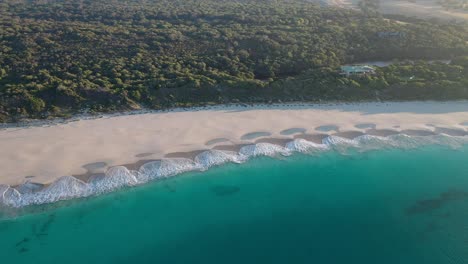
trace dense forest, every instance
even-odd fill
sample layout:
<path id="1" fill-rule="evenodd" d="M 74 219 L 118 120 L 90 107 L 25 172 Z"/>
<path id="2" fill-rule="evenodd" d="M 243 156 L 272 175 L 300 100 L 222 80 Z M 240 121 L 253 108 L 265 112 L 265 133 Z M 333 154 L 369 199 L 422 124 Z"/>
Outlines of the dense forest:
<path id="1" fill-rule="evenodd" d="M 23 118 L 44 118 L 52 116 L 66 116 L 79 111 L 99 112 L 134 109 L 141 107 L 160 109 L 169 107 L 242 102 L 314 101 L 331 100 L 371 100 L 468 99 L 468 25 L 397 17 L 384 17 L 377 13 L 326 7 L 298 0 L 118 0 L 12 0 L 0 2 L 0 121 L 13 121 Z M 339 65 L 370 60 L 396 60 L 403 61 L 389 67 L 379 68 L 375 75 L 349 78 L 339 74 Z M 451 64 L 423 62 L 434 59 L 453 59 Z"/>

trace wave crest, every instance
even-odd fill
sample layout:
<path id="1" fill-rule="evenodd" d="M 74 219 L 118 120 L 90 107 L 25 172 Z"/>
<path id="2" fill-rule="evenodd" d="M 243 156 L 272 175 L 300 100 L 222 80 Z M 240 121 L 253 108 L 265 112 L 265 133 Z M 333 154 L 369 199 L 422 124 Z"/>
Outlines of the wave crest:
<path id="1" fill-rule="evenodd" d="M 368 151 L 377 149 L 394 148 L 411 149 L 426 145 L 441 145 L 453 148 L 458 148 L 468 143 L 468 136 L 452 136 L 445 134 L 440 134 L 428 136 L 411 136 L 403 134 L 398 134 L 385 137 L 369 135 L 364 135 L 351 139 L 335 136 L 329 136 L 323 139 L 322 144 L 311 142 L 304 139 L 295 139 L 287 143 L 284 147 L 269 143 L 260 143 L 244 146 L 238 152 L 215 150 L 207 150 L 197 155 L 194 160 L 184 158 L 164 159 L 143 164 L 137 171 L 128 170 L 125 166 L 116 166 L 107 170 L 105 174 L 92 176 L 87 183 L 71 176 L 63 176 L 48 186 L 27 182 L 14 188 L 7 185 L 0 185 L 0 205 L 5 205 L 11 207 L 19 207 L 36 204 L 42 204 L 105 193 L 118 189 L 142 184 L 149 181 L 173 176 L 185 172 L 197 170 L 201 171 L 225 163 L 241 163 L 253 157 L 262 156 L 276 157 L 281 155 L 288 156 L 294 152 L 307 153 L 316 153 L 332 149 L 344 154 L 347 150 Z"/>
<path id="2" fill-rule="evenodd" d="M 2 185 L 0 188 L 1 195 L 0 200 L 4 205 L 12 207 L 19 207 L 18 203 L 20 202 L 21 198 L 21 194 L 15 189 L 7 185 Z"/>
<path id="3" fill-rule="evenodd" d="M 284 147 L 283 147 L 269 143 L 256 143 L 258 144 L 243 146 L 240 150 L 240 155 L 243 155 L 247 157 L 266 156 L 273 157 L 279 155 L 287 156 L 291 155 L 291 151 Z"/>
<path id="4" fill-rule="evenodd" d="M 195 163 L 199 164 L 203 169 L 207 169 L 213 166 L 215 166 L 230 162 L 236 163 L 240 163 L 246 161 L 246 157 L 235 152 L 231 151 L 209 150 L 208 150 L 198 154 L 195 158 Z"/>
<path id="5" fill-rule="evenodd" d="M 303 139 L 296 139 L 286 144 L 286 148 L 290 151 L 294 152 L 307 153 L 319 152 L 322 151 L 329 150 L 330 148 L 328 145 L 324 144 L 319 144 Z"/>
<path id="6" fill-rule="evenodd" d="M 183 158 L 177 159 L 165 159 L 157 161 L 153 161 L 145 164 L 140 167 L 137 178 L 141 182 L 145 182 L 159 178 L 163 178 L 175 175 L 181 173 L 195 170 L 200 169 L 200 165 L 199 165 L 192 160 Z"/>
<path id="7" fill-rule="evenodd" d="M 19 196 L 17 200 L 13 203 L 20 204 L 15 206 L 17 207 L 24 206 L 34 204 L 39 204 L 56 202 L 62 200 L 67 200 L 91 195 L 91 190 L 88 184 L 82 181 L 71 176 L 63 176 L 48 186 L 38 192 L 25 194 L 21 195 L 18 191 Z"/>
<path id="8" fill-rule="evenodd" d="M 115 166 L 117 167 L 112 167 L 101 177 L 97 177 L 90 179 L 89 184 L 92 189 L 94 193 L 103 193 L 111 191 L 119 188 L 137 185 L 139 183 L 136 177 L 134 172 L 129 171 L 126 167 L 122 166 Z"/>

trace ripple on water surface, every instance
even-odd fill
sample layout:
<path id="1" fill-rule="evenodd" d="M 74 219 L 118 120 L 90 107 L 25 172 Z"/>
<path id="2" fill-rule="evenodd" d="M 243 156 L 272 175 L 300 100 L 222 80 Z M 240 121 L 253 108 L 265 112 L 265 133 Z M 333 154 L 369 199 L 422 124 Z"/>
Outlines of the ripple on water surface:
<path id="1" fill-rule="evenodd" d="M 145 186 L 81 201 L 67 202 L 59 208 L 40 206 L 44 211 L 11 220 L 0 220 L 0 254 L 4 263 L 52 263 L 58 259 L 67 259 L 67 264 L 84 263 L 124 263 L 128 262 L 149 263 L 219 263 L 219 256 L 223 256 L 223 263 L 345 263 L 374 264 L 377 258 L 379 264 L 413 264 L 468 263 L 466 247 L 468 209 L 467 148 L 459 151 L 437 146 L 429 146 L 408 151 L 396 149 L 344 155 L 331 151 L 317 156 L 295 155 L 285 160 L 258 158 L 241 165 L 230 164 L 204 172 L 195 172 L 149 184 Z M 169 168 L 171 164 L 154 163 L 152 167 Z M 427 166 L 427 160 L 431 160 L 431 166 Z"/>

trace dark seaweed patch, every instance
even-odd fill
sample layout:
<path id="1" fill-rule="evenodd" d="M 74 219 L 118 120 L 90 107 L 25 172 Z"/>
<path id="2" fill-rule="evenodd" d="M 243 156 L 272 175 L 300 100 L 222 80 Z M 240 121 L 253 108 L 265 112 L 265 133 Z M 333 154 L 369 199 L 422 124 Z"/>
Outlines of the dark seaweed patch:
<path id="1" fill-rule="evenodd" d="M 430 222 L 432 223 L 429 223 L 426 227 L 424 231 L 427 233 L 434 232 L 438 230 L 439 228 L 439 226 L 434 222 Z"/>
<path id="2" fill-rule="evenodd" d="M 19 253 L 23 253 L 22 254 L 27 252 L 30 251 L 26 248 L 22 247 L 19 251 Z"/>
<path id="3" fill-rule="evenodd" d="M 20 241 L 16 243 L 15 247 L 18 247 L 25 243 L 29 242 L 30 239 L 26 237 L 24 238 Z"/>
<path id="4" fill-rule="evenodd" d="M 42 224 L 39 230 L 39 233 L 42 234 L 47 233 L 46 231 L 49 229 L 50 225 L 54 222 L 55 218 L 55 216 L 56 215 L 52 214 L 47 218 L 46 222 L 43 223 L 45 224 Z"/>
<path id="5" fill-rule="evenodd" d="M 468 192 L 460 190 L 454 189 L 447 191 L 440 194 L 439 197 L 432 199 L 428 199 L 419 201 L 412 206 L 406 209 L 406 213 L 411 215 L 416 214 L 427 213 L 440 208 L 446 205 L 447 203 L 464 199 L 468 197 Z"/>
<path id="6" fill-rule="evenodd" d="M 219 185 L 212 188 L 210 189 L 218 196 L 223 196 L 232 195 L 240 191 L 240 188 L 236 186 L 231 186 Z"/>
<path id="7" fill-rule="evenodd" d="M 172 186 L 168 184 L 165 184 L 164 187 L 170 192 L 174 192 L 172 193 L 176 192 L 176 188 L 175 188 Z"/>
<path id="8" fill-rule="evenodd" d="M 6 221 L 0 221 L 0 235 L 3 230 L 7 230 L 9 228 L 10 224 L 10 222 Z"/>
<path id="9" fill-rule="evenodd" d="M 48 235 L 47 233 L 39 233 L 35 235 L 37 236 L 35 237 L 39 238 L 44 237 Z"/>

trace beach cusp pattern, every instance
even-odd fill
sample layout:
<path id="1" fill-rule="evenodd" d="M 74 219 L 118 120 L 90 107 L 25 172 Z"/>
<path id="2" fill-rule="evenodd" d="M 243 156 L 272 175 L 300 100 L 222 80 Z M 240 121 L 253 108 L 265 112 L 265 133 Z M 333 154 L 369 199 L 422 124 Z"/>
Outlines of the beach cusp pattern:
<path id="1" fill-rule="evenodd" d="M 271 157 L 288 156 L 294 153 L 317 154 L 328 151 L 333 151 L 344 154 L 354 151 L 362 152 L 380 149 L 393 148 L 409 149 L 416 148 L 426 145 L 440 145 L 452 148 L 459 148 L 468 143 L 468 136 L 453 136 L 441 133 L 436 135 L 420 136 L 412 136 L 404 134 L 398 134 L 387 136 L 362 135 L 352 139 L 336 136 L 329 136 L 324 138 L 320 144 L 299 138 L 290 141 L 283 146 L 269 143 L 260 143 L 243 146 L 238 152 L 217 150 L 207 150 L 197 155 L 194 159 L 180 158 L 171 158 L 148 162 L 144 164 L 137 170 L 130 170 L 123 166 L 115 166 L 107 170 L 105 174 L 93 176 L 86 182 L 71 176 L 64 176 L 47 186 L 43 186 L 28 182 L 18 186 L 0 185 L 0 206 L 12 207 L 16 208 L 20 207 L 50 203 L 101 194 L 124 188 L 140 185 L 148 182 L 173 176 L 190 171 L 204 171 L 214 166 L 218 166 L 227 163 L 243 163 L 254 157 L 263 156 Z"/>

